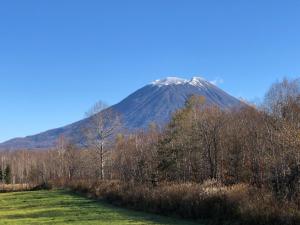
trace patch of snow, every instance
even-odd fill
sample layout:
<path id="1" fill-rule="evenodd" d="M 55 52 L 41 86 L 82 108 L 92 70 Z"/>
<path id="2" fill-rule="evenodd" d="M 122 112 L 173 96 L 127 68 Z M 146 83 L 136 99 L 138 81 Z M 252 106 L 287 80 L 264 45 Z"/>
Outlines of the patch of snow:
<path id="1" fill-rule="evenodd" d="M 201 77 L 194 77 L 189 81 L 189 85 L 190 84 L 194 86 L 203 87 L 205 82 L 207 81 L 203 78 Z"/>
<path id="2" fill-rule="evenodd" d="M 208 84 L 211 84 L 203 78 L 201 77 L 194 77 L 190 80 L 185 79 L 176 77 L 167 77 L 167 78 L 159 80 L 157 80 L 151 83 L 151 84 L 159 87 L 171 85 L 178 85 L 187 84 L 198 87 L 204 87 Z"/>
<path id="3" fill-rule="evenodd" d="M 158 86 L 175 85 L 183 84 L 188 83 L 188 80 L 176 77 L 167 77 L 167 78 L 159 80 L 157 80 L 151 83 L 154 85 Z"/>

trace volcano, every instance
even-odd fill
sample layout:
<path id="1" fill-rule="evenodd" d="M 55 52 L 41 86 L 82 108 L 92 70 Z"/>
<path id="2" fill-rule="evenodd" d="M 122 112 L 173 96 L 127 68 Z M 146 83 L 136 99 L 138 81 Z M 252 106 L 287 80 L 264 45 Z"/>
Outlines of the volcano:
<path id="1" fill-rule="evenodd" d="M 241 101 L 225 92 L 210 82 L 200 77 L 194 77 L 190 80 L 174 77 L 168 77 L 164 79 L 157 80 L 141 88 L 117 104 L 105 110 L 111 110 L 118 113 L 121 117 L 123 126 L 127 131 L 132 131 L 142 129 L 146 129 L 151 122 L 163 126 L 168 122 L 175 111 L 183 107 L 188 98 L 193 95 L 204 96 L 206 101 L 205 105 L 214 105 L 226 110 L 228 109 L 240 107 L 244 104 Z M 12 150 L 21 149 L 46 149 L 53 148 L 56 144 L 59 137 L 62 136 L 74 143 L 79 143 L 82 138 L 82 131 L 92 119 L 90 117 L 60 128 L 54 129 L 35 135 L 29 136 L 22 138 L 16 138 L 0 144 L 0 149 Z"/>

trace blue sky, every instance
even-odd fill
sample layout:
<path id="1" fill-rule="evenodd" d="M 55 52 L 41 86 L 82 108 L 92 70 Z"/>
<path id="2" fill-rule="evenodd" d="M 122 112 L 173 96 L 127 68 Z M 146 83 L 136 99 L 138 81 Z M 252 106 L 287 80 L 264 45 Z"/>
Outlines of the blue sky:
<path id="1" fill-rule="evenodd" d="M 28 135 L 67 124 L 82 118 L 86 110 L 100 98 L 113 105 L 132 92 L 155 79 L 171 76 L 178 76 L 186 78 L 200 75 L 209 80 L 222 79 L 224 83 L 219 83 L 220 87 L 234 96 L 251 100 L 261 98 L 271 83 L 285 76 L 292 78 L 300 76 L 300 1 L 259 0 L 206 0 L 143 0 L 118 0 L 90 0 L 86 1 L 70 0 L 20 0 L 0 1 L 0 142 L 14 137 Z"/>

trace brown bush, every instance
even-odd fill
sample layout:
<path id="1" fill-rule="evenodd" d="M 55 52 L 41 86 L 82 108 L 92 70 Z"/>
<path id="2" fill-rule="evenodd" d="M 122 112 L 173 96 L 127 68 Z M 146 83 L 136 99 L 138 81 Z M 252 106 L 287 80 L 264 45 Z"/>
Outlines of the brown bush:
<path id="1" fill-rule="evenodd" d="M 35 186 L 36 185 L 30 184 L 0 184 L 0 192 L 10 192 L 27 191 L 32 190 Z"/>
<path id="2" fill-rule="evenodd" d="M 69 186 L 72 190 L 84 192 L 98 199 L 104 200 L 119 206 L 124 206 L 129 208 L 167 215 L 199 220 L 208 220 L 215 224 L 251 224 L 264 225 L 268 224 L 277 225 L 295 225 L 300 223 L 300 216 L 299 211 L 295 210 L 296 207 L 290 203 L 277 201 L 269 192 L 259 189 L 251 187 L 245 184 L 241 184 L 230 186 L 223 186 L 213 181 L 206 181 L 203 185 L 192 183 L 177 184 L 175 183 L 164 183 L 154 187 L 143 185 L 135 185 L 129 184 L 123 185 L 117 181 L 105 181 L 97 183 L 82 182 L 74 182 Z"/>

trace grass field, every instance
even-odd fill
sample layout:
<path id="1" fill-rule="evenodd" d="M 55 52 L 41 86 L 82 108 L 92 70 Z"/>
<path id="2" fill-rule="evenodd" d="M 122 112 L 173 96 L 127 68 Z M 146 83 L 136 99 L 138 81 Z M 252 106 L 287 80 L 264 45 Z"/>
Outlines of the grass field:
<path id="1" fill-rule="evenodd" d="M 154 224 L 177 225 L 191 225 L 195 223 L 149 214 L 118 208 L 101 202 L 97 202 L 62 190 L 54 190 L 50 191 L 21 192 L 11 193 L 0 193 L 0 224 L 7 224 L 11 225 L 18 224 L 79 224 L 122 225 L 150 225 Z"/>

